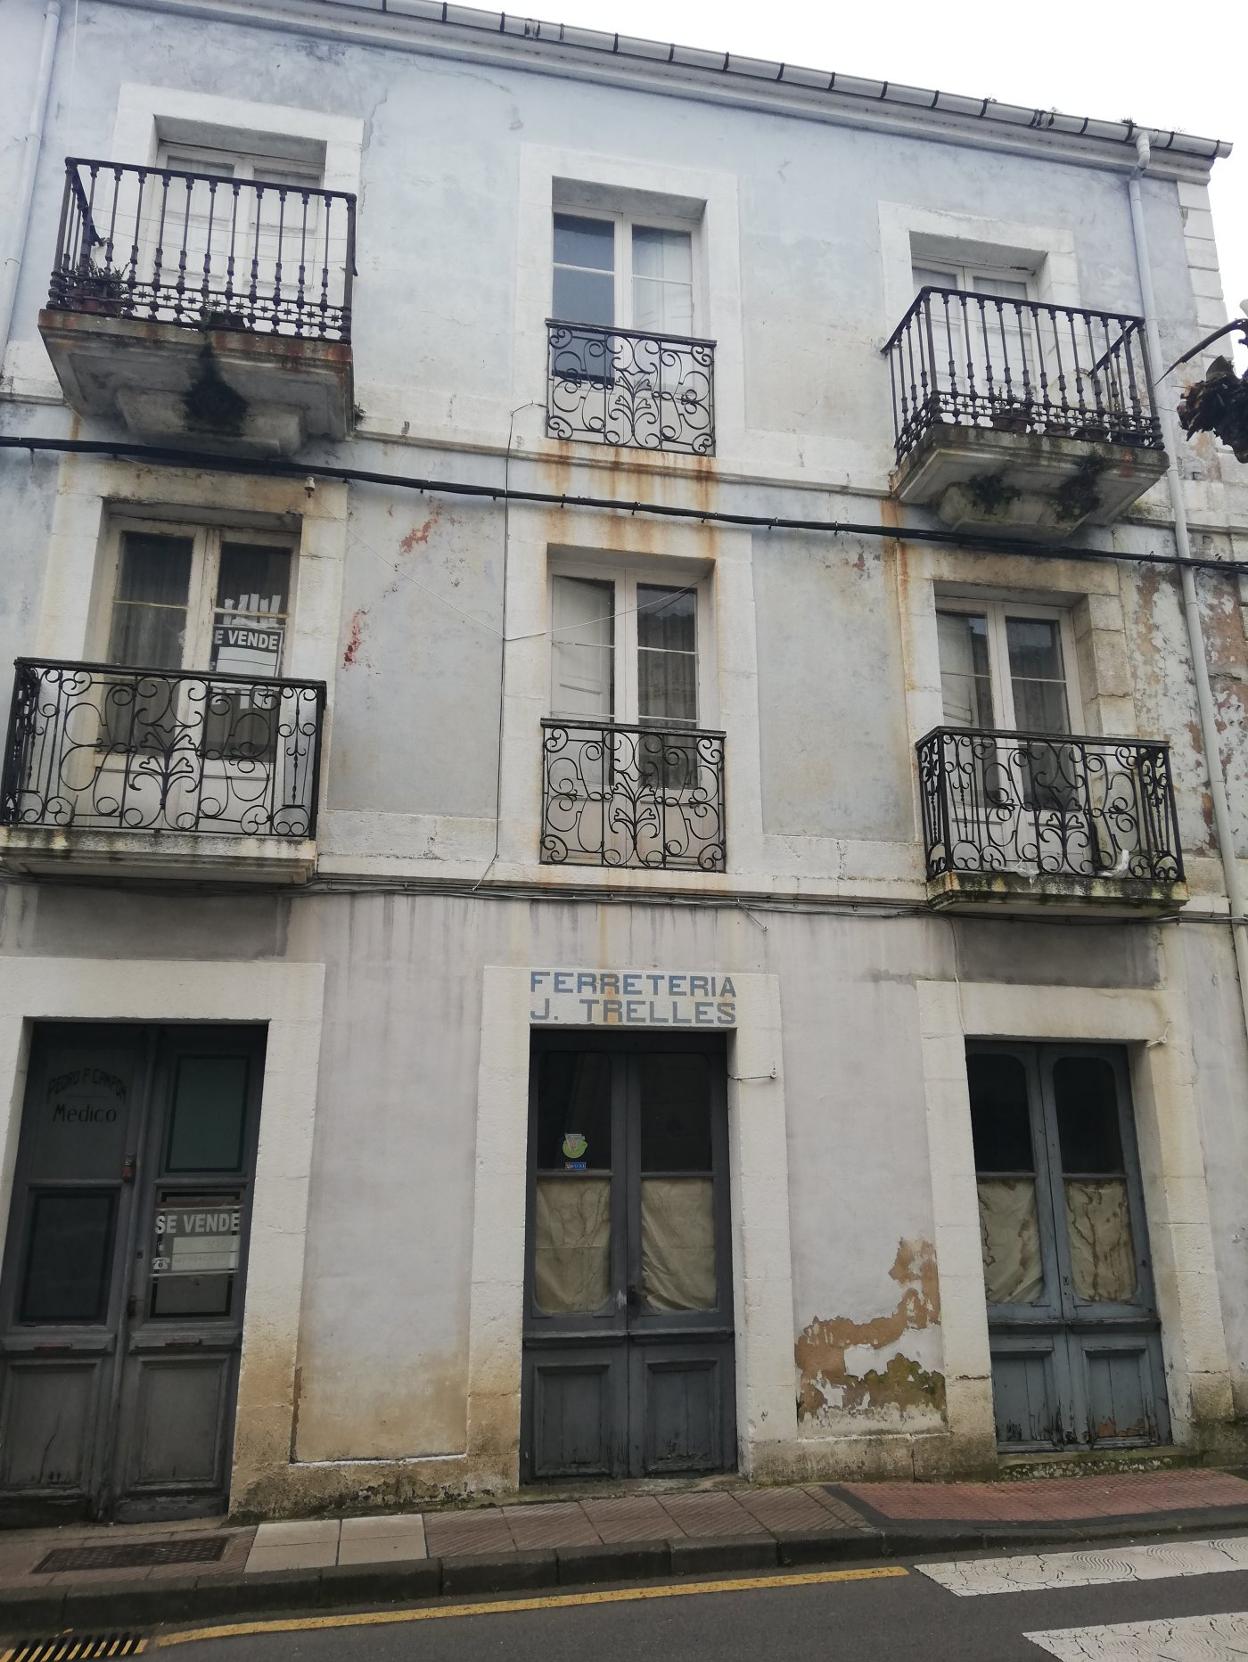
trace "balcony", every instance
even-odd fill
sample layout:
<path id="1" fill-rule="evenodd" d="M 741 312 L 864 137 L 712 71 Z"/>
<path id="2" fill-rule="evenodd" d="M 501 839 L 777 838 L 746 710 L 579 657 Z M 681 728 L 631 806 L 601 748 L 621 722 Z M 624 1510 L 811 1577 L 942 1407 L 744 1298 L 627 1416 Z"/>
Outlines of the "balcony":
<path id="1" fill-rule="evenodd" d="M 884 348 L 889 364 L 897 459 L 892 488 L 901 502 L 932 508 L 950 529 L 987 534 L 998 530 L 1057 540 L 1085 525 L 1110 525 L 1162 476 L 1167 465 L 1145 363 L 1143 321 L 1134 317 L 928 286 L 923 288 Z"/>
<path id="2" fill-rule="evenodd" d="M 940 908 L 980 909 L 1044 906 L 1054 910 L 1086 910 L 1089 905 L 1123 915 L 1170 913 L 1187 899 L 1167 744 L 1158 741 L 1078 736 L 1056 736 L 943 727 L 930 732 L 917 747 L 929 903 Z"/>
<path id="3" fill-rule="evenodd" d="M 355 197 L 316 189 L 69 158 L 66 173 L 57 255 L 39 327 L 67 401 L 78 413 L 121 422 L 138 438 L 268 454 L 291 454 L 312 437 L 343 438 L 351 428 L 354 396 L 350 339 L 355 222 Z"/>
<path id="4" fill-rule="evenodd" d="M 301 882 L 312 874 L 323 718 L 326 699 L 325 683 L 145 669 L 18 658 L 0 788 L 0 865 L 11 871 L 148 876 Z"/>
<path id="5" fill-rule="evenodd" d="M 546 432 L 551 438 L 601 443 L 613 446 L 707 456 L 714 454 L 714 342 L 548 320 L 548 391 Z"/>
<path id="6" fill-rule="evenodd" d="M 541 862 L 548 864 L 723 872 L 726 860 L 724 801 L 724 733 L 575 721 L 543 720 L 543 742 Z"/>

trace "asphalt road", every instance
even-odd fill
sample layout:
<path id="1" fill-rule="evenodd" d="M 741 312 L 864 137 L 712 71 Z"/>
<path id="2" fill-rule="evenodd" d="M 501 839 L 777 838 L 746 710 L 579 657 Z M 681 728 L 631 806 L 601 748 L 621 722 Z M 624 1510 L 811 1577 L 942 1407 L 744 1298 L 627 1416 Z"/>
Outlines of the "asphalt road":
<path id="1" fill-rule="evenodd" d="M 1048 1652 L 1024 1636 L 1037 1630 L 1078 1629 L 1248 1610 L 1248 1571 L 1232 1571 L 1121 1584 L 958 1597 L 908 1565 L 904 1576 L 891 1564 L 888 1577 L 766 1587 L 741 1587 L 692 1595 L 572 1605 L 536 1593 L 530 1608 L 476 1615 L 452 1605 L 436 1618 L 361 1626 L 338 1625 L 343 1618 L 308 1617 L 308 1629 L 199 1640 L 169 1648 L 162 1662 L 466 1662 L 495 1657 L 515 1662 L 646 1662 L 652 1657 L 692 1662 L 759 1662 L 766 1658 L 864 1662 L 915 1654 L 927 1662 L 1042 1662 Z M 1192 1633 L 1179 1623 L 1182 1642 L 1162 1649 L 1104 1648 L 1107 1640 L 1093 1635 L 1078 1656 L 1244 1658 L 1248 1649 Z"/>

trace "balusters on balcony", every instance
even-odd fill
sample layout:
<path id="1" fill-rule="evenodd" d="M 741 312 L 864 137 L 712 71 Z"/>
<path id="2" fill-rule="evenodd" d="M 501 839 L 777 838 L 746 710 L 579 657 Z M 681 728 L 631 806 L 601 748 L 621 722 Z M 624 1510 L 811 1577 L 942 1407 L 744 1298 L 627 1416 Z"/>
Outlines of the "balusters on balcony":
<path id="1" fill-rule="evenodd" d="M 1143 321 L 1134 316 L 925 285 L 883 348 L 888 359 L 897 456 L 901 462 L 932 427 L 948 424 L 1162 449 L 1162 439 L 1145 369 Z"/>
<path id="2" fill-rule="evenodd" d="M 168 169 L 69 157 L 49 303 L 52 310 L 93 313 L 139 321 L 342 342 L 350 341 L 355 228 L 355 196 L 306 186 L 203 175 Z"/>

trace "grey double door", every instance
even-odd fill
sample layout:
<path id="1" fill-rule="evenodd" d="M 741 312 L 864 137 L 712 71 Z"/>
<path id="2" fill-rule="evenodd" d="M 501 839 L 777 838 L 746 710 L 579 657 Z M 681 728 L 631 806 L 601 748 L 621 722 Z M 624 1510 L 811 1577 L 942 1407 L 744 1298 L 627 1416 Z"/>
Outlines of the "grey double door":
<path id="1" fill-rule="evenodd" d="M 627 1035 L 537 1034 L 532 1062 L 521 1459 L 522 1480 L 656 1476 L 730 1469 L 735 1466 L 734 1357 L 725 1098 L 724 1045 L 674 1038 L 647 1043 Z"/>
<path id="2" fill-rule="evenodd" d="M 62 1516 L 136 1518 L 207 1514 L 225 1508 L 240 1346 L 247 1239 L 264 1048 L 262 1028 L 45 1023 L 35 1028 L 0 1290 L 0 1518 L 12 1522 Z"/>
<path id="3" fill-rule="evenodd" d="M 1110 1047 L 1002 1044 L 968 1046 L 968 1068 L 997 1433 L 1002 1449 L 1018 1451 L 1083 1446 L 1124 1447 L 1168 1440 L 1169 1429 L 1161 1349 L 1125 1055 Z"/>

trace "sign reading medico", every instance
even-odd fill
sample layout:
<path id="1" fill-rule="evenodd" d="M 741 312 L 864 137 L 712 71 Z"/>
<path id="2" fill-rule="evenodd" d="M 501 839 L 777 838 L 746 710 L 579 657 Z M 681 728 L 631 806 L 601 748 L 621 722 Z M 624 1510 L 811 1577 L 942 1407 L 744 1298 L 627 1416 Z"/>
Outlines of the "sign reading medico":
<path id="1" fill-rule="evenodd" d="M 723 1028 L 736 1026 L 736 990 L 730 975 L 692 972 L 596 970 L 551 968 L 530 970 L 530 1020 L 538 1024 L 626 1027 Z"/>

